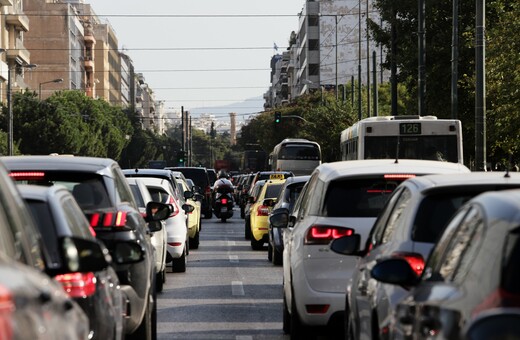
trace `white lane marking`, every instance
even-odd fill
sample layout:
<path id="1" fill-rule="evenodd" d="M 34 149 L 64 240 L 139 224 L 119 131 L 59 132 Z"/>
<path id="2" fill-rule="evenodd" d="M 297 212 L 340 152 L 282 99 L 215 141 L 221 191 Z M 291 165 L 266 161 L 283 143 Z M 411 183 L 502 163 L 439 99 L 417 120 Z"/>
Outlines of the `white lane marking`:
<path id="1" fill-rule="evenodd" d="M 233 281 L 231 282 L 232 290 L 232 295 L 235 296 L 241 296 L 245 295 L 245 294 L 242 281 Z"/>
<path id="2" fill-rule="evenodd" d="M 253 338 L 252 336 L 248 335 L 242 335 L 240 336 L 236 336 L 236 338 L 234 339 L 239 340 L 252 340 Z"/>
<path id="3" fill-rule="evenodd" d="M 229 261 L 232 263 L 237 263 L 239 262 L 238 255 L 229 255 Z"/>
<path id="4" fill-rule="evenodd" d="M 228 241 L 228 246 L 235 246 L 236 244 L 236 242 L 234 241 Z"/>

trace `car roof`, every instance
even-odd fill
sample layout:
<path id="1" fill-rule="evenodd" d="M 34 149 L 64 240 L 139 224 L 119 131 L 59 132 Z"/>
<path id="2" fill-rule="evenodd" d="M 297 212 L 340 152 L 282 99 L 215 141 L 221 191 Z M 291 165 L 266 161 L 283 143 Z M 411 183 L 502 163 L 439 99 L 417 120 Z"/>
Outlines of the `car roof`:
<path id="1" fill-rule="evenodd" d="M 520 189 L 510 189 L 512 190 L 494 191 L 488 191 L 477 196 L 470 200 L 465 204 L 478 204 L 484 211 L 484 213 L 488 221 L 498 220 L 503 221 L 507 221 L 510 223 L 488 223 L 488 227 L 493 229 L 502 228 L 505 224 L 507 230 L 515 230 L 519 228 L 520 218 Z"/>
<path id="2" fill-rule="evenodd" d="M 471 172 L 469 173 L 465 173 L 451 174 L 447 176 L 443 174 L 428 175 L 411 178 L 405 182 L 409 185 L 414 185 L 417 189 L 421 191 L 430 189 L 437 190 L 444 188 L 457 187 L 493 185 L 495 184 L 500 185 L 517 184 L 515 185 L 520 185 L 520 173 L 508 173 L 506 176 L 506 172 Z"/>
<path id="3" fill-rule="evenodd" d="M 336 178 L 351 176 L 357 176 L 361 174 L 365 175 L 390 174 L 419 174 L 424 175 L 428 174 L 455 173 L 468 173 L 471 171 L 462 164 L 455 163 L 425 160 L 419 160 L 401 159 L 397 161 L 390 159 L 374 159 L 372 160 L 359 160 L 341 161 L 321 164 L 314 170 L 319 172 L 318 175 L 320 179 L 326 182 L 330 181 Z"/>
<path id="4" fill-rule="evenodd" d="M 312 176 L 308 175 L 304 175 L 306 176 L 297 176 L 289 177 L 285 180 L 287 185 L 298 183 L 307 182 L 310 178 Z"/>
<path id="5" fill-rule="evenodd" d="M 55 156 L 45 155 L 35 156 L 30 155 L 26 156 L 5 156 L 1 158 L 7 169 L 12 170 L 16 170 L 20 169 L 27 170 L 63 170 L 83 172 L 98 172 L 104 169 L 111 167 L 114 163 L 117 164 L 117 162 L 109 158 L 88 157 L 78 156 Z"/>

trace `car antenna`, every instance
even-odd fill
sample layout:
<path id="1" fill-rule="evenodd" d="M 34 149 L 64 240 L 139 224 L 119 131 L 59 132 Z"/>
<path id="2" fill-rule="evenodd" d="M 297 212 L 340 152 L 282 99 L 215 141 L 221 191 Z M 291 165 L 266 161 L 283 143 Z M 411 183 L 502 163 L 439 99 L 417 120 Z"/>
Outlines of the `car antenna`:
<path id="1" fill-rule="evenodd" d="M 400 136 L 397 136 L 396 153 L 395 164 L 398 164 L 399 151 L 400 141 Z"/>
<path id="2" fill-rule="evenodd" d="M 139 171 L 139 169 L 137 167 L 134 171 L 136 172 L 134 173 L 138 173 Z"/>

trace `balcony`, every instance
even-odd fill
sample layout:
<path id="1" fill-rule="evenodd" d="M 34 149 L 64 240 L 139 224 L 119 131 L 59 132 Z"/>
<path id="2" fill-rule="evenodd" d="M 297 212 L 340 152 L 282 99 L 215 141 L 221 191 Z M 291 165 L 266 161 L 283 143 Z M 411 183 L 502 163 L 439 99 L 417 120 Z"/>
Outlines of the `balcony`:
<path id="1" fill-rule="evenodd" d="M 6 17 L 6 24 L 11 26 L 15 26 L 17 30 L 27 32 L 29 29 L 29 21 L 28 17 L 24 14 L 18 14 L 20 13 L 16 14 L 7 14 Z"/>
<path id="2" fill-rule="evenodd" d="M 86 70 L 93 70 L 94 68 L 94 62 L 92 57 L 90 56 L 86 56 L 84 59 L 84 66 Z"/>
<path id="3" fill-rule="evenodd" d="M 18 39 L 16 39 L 15 46 L 14 48 L 7 49 L 6 52 L 6 56 L 8 60 L 10 60 L 15 59 L 18 63 L 23 65 L 25 64 L 29 64 L 30 62 L 30 53 L 25 47 L 22 40 Z"/>
<path id="4" fill-rule="evenodd" d="M 13 4 L 12 0 L 0 0 L 0 5 L 5 6 L 13 6 Z"/>

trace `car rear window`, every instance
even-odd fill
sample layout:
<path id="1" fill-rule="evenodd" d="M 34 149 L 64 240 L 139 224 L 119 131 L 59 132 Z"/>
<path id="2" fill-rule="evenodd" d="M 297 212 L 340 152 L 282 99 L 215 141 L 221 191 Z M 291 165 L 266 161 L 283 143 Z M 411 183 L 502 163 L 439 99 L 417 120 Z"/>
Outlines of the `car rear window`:
<path id="1" fill-rule="evenodd" d="M 44 202 L 36 200 L 30 200 L 26 200 L 28 206 L 33 216 L 37 226 L 44 241 L 51 262 L 47 265 L 61 265 L 61 251 L 57 243 L 58 239 L 56 233 L 56 229 L 52 215 L 48 205 Z M 45 228 L 41 227 L 45 225 Z"/>
<path id="2" fill-rule="evenodd" d="M 169 196 L 168 192 L 163 189 L 154 187 L 148 187 L 148 189 L 154 202 L 169 203 Z"/>
<path id="3" fill-rule="evenodd" d="M 145 205 L 143 197 L 139 188 L 137 184 L 129 184 L 135 199 L 137 203 L 138 207 L 145 207 Z"/>
<path id="4" fill-rule="evenodd" d="M 377 217 L 390 195 L 395 189 L 404 179 L 387 179 L 380 177 L 375 178 L 353 178 L 331 181 L 328 187 L 323 204 L 321 215 L 325 217 Z"/>
<path id="5" fill-rule="evenodd" d="M 173 169 L 176 171 L 182 172 L 186 178 L 188 178 L 192 179 L 195 184 L 203 189 L 209 186 L 209 181 L 208 176 L 205 169 Z"/>
<path id="6" fill-rule="evenodd" d="M 265 198 L 277 198 L 283 186 L 283 184 L 271 184 L 273 185 L 269 185 L 266 189 Z"/>
<path id="7" fill-rule="evenodd" d="M 467 201 L 472 198 L 475 194 L 471 194 L 462 192 L 451 192 L 453 193 L 446 194 L 432 195 L 424 198 L 418 209 L 412 230 L 412 240 L 416 242 L 421 242 L 434 243 L 440 237 L 452 215 Z"/>

